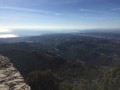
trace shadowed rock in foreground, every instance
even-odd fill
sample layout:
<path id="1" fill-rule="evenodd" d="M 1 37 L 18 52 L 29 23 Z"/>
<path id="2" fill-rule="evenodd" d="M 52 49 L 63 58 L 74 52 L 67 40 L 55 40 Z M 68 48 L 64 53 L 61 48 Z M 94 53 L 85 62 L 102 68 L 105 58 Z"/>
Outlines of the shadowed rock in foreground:
<path id="1" fill-rule="evenodd" d="M 10 60 L 8 58 L 1 55 L 0 56 L 0 90 L 30 90 L 30 88 L 25 82 L 23 78 L 20 74 L 18 70 L 14 68 L 12 63 L 10 63 Z"/>

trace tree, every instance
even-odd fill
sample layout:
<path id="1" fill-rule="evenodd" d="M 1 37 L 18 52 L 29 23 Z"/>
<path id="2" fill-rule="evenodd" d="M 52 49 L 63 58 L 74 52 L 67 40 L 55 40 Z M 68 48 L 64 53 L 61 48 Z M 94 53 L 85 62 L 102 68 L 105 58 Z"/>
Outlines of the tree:
<path id="1" fill-rule="evenodd" d="M 59 81 L 54 75 L 51 71 L 45 71 L 43 72 L 39 71 L 35 71 L 33 72 L 28 75 L 27 82 L 31 87 L 32 90 L 58 90 L 59 88 Z"/>

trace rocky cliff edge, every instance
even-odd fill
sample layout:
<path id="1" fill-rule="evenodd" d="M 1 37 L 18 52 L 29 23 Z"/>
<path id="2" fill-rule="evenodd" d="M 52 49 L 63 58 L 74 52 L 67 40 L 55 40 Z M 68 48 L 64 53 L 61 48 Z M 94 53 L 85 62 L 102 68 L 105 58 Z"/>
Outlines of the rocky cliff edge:
<path id="1" fill-rule="evenodd" d="M 30 90 L 30 88 L 25 82 L 23 78 L 20 74 L 18 70 L 14 67 L 12 63 L 10 63 L 10 60 L 6 57 L 5 57 L 0 54 L 0 90 Z"/>

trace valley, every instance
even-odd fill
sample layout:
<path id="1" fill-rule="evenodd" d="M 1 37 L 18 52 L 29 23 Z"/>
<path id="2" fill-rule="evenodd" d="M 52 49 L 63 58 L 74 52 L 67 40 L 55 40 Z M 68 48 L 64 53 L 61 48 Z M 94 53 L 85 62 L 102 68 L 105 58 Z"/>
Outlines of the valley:
<path id="1" fill-rule="evenodd" d="M 88 33 L 83 35 L 83 34 L 70 33 L 66 34 L 54 34 L 38 36 L 19 38 L 7 39 L 0 43 L 0 53 L 8 57 L 15 66 L 20 72 L 25 79 L 31 87 L 32 90 L 39 90 L 39 85 L 35 87 L 32 85 L 36 82 L 28 82 L 36 77 L 37 73 L 42 72 L 44 73 L 44 72 L 49 74 L 48 72 L 52 73 L 59 82 L 57 82 L 57 85 L 56 90 L 119 90 L 119 86 L 120 80 L 119 81 L 120 59 L 120 42 L 118 38 L 117 40 L 115 36 L 113 33 L 112 38 L 103 37 L 103 33 L 102 35 L 97 37 L 96 35 L 92 34 L 92 36 Z M 111 33 L 110 36 L 108 33 L 108 37 L 111 37 Z M 45 84 L 48 85 L 49 87 L 49 84 Z M 50 89 L 45 89 L 48 90 Z"/>

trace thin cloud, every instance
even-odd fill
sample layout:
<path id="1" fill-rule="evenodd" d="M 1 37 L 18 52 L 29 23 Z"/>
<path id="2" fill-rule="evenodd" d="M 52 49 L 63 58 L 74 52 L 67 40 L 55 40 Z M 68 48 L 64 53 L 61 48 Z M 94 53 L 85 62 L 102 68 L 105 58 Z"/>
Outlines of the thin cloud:
<path id="1" fill-rule="evenodd" d="M 109 19 L 105 17 L 92 17 L 88 16 L 90 17 L 86 16 L 87 17 L 83 16 L 82 15 L 83 18 L 90 19 L 102 20 Z"/>
<path id="2" fill-rule="evenodd" d="M 52 5 L 57 4 L 59 5 L 64 4 L 75 4 L 78 3 L 76 4 L 81 3 L 87 2 L 86 3 L 93 1 L 91 2 L 98 1 L 100 0 L 38 0 L 40 1 L 39 4 L 48 4 Z"/>
<path id="3" fill-rule="evenodd" d="M 119 11 L 120 9 L 120 8 L 114 8 L 111 10 L 115 11 Z"/>
<path id="4" fill-rule="evenodd" d="M 113 16 L 116 16 L 117 17 L 119 14 L 117 12 L 112 12 L 112 11 L 117 11 L 120 10 L 120 8 L 114 8 L 114 9 L 112 9 L 112 11 L 111 10 L 103 11 L 102 10 L 100 11 L 101 10 L 79 9 L 79 12 L 90 14 L 89 13 L 91 14 L 94 15 L 94 14 L 98 14 L 98 15 L 106 18 L 107 17 L 107 18 L 111 18 L 111 17 L 113 18 Z M 112 13 L 111 12 L 112 12 Z M 115 17 L 114 17 L 115 18 Z M 104 19 L 104 18 L 103 19 Z"/>
<path id="5" fill-rule="evenodd" d="M 48 11 L 39 10 L 35 9 L 22 8 L 14 7 L 0 7 L 0 9 L 4 9 L 13 10 L 23 11 L 32 12 L 42 12 L 46 13 L 47 12 L 48 14 Z"/>
<path id="6" fill-rule="evenodd" d="M 55 15 L 60 16 L 61 14 L 60 13 L 56 13 Z"/>
<path id="7" fill-rule="evenodd" d="M 108 18 L 103 18 L 97 17 L 99 18 L 95 18 L 93 19 L 104 20 Z"/>
<path id="8" fill-rule="evenodd" d="M 39 3 L 46 4 L 46 3 L 53 4 L 65 4 L 76 3 L 86 1 L 84 0 L 41 0 L 41 2 Z"/>
<path id="9" fill-rule="evenodd" d="M 24 12 L 31 13 L 35 12 L 34 13 L 46 14 L 47 16 L 48 14 L 51 15 L 55 15 L 60 16 L 62 14 L 59 13 L 47 11 L 43 10 L 33 9 L 25 8 L 13 7 L 0 7 L 0 9 L 1 9 L 14 10 Z"/>
<path id="10" fill-rule="evenodd" d="M 10 16 L 0 16 L 0 20 L 24 20 L 24 17 L 20 17 Z"/>
<path id="11" fill-rule="evenodd" d="M 108 13 L 104 11 L 95 10 L 83 9 L 79 9 L 80 12 L 86 12 L 99 13 Z"/>

